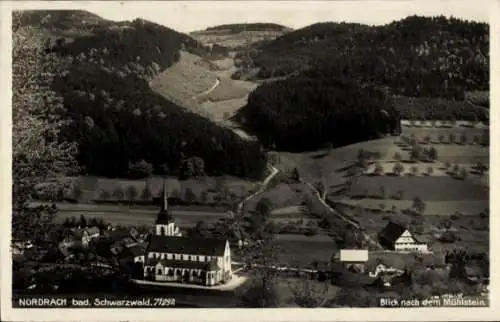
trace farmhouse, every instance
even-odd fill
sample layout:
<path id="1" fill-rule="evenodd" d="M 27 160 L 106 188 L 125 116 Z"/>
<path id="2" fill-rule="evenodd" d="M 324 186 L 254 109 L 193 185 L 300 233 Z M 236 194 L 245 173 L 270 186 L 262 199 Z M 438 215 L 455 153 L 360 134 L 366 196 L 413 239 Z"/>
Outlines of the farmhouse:
<path id="1" fill-rule="evenodd" d="M 155 232 L 150 237 L 145 253 L 135 255 L 134 262 L 143 264 L 144 279 L 169 282 L 179 282 L 211 286 L 229 281 L 232 277 L 231 260 L 231 252 L 228 240 L 215 238 L 199 238 L 183 237 L 168 210 L 167 190 L 164 181 L 163 204 L 155 223 Z"/>
<path id="2" fill-rule="evenodd" d="M 385 228 L 380 232 L 378 237 L 381 245 L 387 249 L 396 251 L 407 252 L 428 252 L 427 244 L 423 243 L 416 239 L 407 228 L 400 224 L 392 222 L 389 222 Z"/>
<path id="3" fill-rule="evenodd" d="M 368 250 L 356 249 L 342 249 L 335 255 L 335 260 L 341 262 L 346 270 L 353 273 L 359 273 L 364 274 L 366 270 L 366 264 L 368 260 L 369 256 Z"/>

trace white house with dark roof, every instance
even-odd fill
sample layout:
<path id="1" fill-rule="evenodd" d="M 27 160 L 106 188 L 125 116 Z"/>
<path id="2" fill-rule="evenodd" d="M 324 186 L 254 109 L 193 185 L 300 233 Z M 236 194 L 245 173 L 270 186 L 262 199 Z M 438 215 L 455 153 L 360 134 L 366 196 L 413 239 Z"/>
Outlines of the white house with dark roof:
<path id="1" fill-rule="evenodd" d="M 228 240 L 219 238 L 183 237 L 168 210 L 167 190 L 164 182 L 163 204 L 155 222 L 155 234 L 151 235 L 144 255 L 138 253 L 134 257 L 134 262 L 143 262 L 144 278 L 157 281 L 200 284 L 210 286 L 227 282 L 232 278 L 231 257 L 230 245 Z"/>
<path id="2" fill-rule="evenodd" d="M 379 233 L 378 238 L 381 245 L 387 249 L 402 252 L 428 252 L 428 248 L 427 244 L 422 242 L 404 226 L 398 223 L 389 222 L 385 228 Z"/>

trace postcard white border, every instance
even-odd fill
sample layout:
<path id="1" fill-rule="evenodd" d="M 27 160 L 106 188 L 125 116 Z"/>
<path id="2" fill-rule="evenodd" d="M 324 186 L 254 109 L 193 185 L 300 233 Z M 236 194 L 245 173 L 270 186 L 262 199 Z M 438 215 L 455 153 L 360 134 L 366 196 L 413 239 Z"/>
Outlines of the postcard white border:
<path id="1" fill-rule="evenodd" d="M 115 321 L 119 320 L 134 321 L 307 321 L 408 321 L 430 320 L 463 321 L 490 320 L 500 317 L 499 279 L 491 278 L 490 308 L 444 308 L 392 309 L 375 308 L 319 309 L 201 309 L 111 309 L 17 309 L 11 308 L 11 259 L 9 247 L 10 237 L 11 195 L 11 27 L 11 9 L 70 9 L 77 5 L 96 3 L 95 1 L 56 1 L 52 2 L 32 1 L 7 2 L 3 0 L 0 4 L 0 28 L 1 32 L 0 43 L 0 70 L 2 74 L 0 80 L 3 102 L 0 123 L 1 138 L 0 143 L 0 179 L 3 184 L 0 195 L 0 204 L 2 208 L 1 225 L 1 267 L 0 272 L 1 282 L 0 286 L 1 296 L 1 319 L 8 321 Z M 496 184 L 499 179 L 496 165 L 500 165 L 500 146 L 495 138 L 500 138 L 500 134 L 496 122 L 500 120 L 499 114 L 500 88 L 500 0 L 491 0 L 490 34 L 491 108 L 490 195 L 490 218 L 491 272 L 492 276 L 500 276 L 498 256 L 500 237 L 496 237 L 493 233 L 500 224 L 495 217 L 500 210 L 497 199 L 492 196 L 500 196 L 500 190 Z M 109 7 L 111 11 L 122 4 L 118 1 L 102 1 L 100 5 Z M 277 1 L 252 2 L 248 3 L 253 9 L 271 2 L 277 6 Z M 133 3 L 142 5 L 161 4 L 161 2 L 139 1 L 127 1 L 127 5 Z M 207 1 L 199 2 L 179 1 L 179 5 L 207 5 Z M 279 1 L 282 6 L 294 5 L 292 1 Z M 221 1 L 217 5 L 231 5 L 231 1 Z M 314 1 L 311 5 L 321 5 L 320 1 Z M 472 7 L 475 1 L 468 1 Z M 429 2 L 423 0 L 416 2 Z"/>

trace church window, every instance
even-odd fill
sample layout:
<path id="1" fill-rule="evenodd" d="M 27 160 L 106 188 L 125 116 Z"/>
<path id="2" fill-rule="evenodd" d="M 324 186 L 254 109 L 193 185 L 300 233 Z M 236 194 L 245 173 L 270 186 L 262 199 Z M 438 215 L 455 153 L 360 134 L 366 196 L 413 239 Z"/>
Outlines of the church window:
<path id="1" fill-rule="evenodd" d="M 165 235 L 165 229 L 162 225 L 160 228 L 160 235 Z"/>
<path id="2" fill-rule="evenodd" d="M 161 275 L 162 274 L 162 270 L 163 269 L 159 268 L 157 270 L 157 275 Z"/>

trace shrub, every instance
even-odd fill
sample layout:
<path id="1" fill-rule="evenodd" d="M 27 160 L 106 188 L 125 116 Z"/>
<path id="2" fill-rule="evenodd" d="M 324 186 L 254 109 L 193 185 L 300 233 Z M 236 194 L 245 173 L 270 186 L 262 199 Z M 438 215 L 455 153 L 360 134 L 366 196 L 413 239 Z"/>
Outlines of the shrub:
<path id="1" fill-rule="evenodd" d="M 439 241 L 443 243 L 453 243 L 458 240 L 457 239 L 456 235 L 452 232 L 450 231 L 446 231 L 439 237 Z"/>
<path id="2" fill-rule="evenodd" d="M 130 185 L 126 188 L 126 195 L 128 200 L 132 202 L 133 201 L 134 201 L 137 196 L 137 190 L 134 186 Z"/>
<path id="3" fill-rule="evenodd" d="M 120 188 L 122 187 L 116 187 L 113 191 L 113 197 L 117 200 L 123 200 L 124 196 L 124 193 L 122 189 Z"/>
<path id="4" fill-rule="evenodd" d="M 99 199 L 104 201 L 109 200 L 109 199 L 111 196 L 111 194 L 106 190 L 101 190 L 99 195 Z"/>
<path id="5" fill-rule="evenodd" d="M 151 176 L 153 172 L 153 167 L 150 163 L 145 161 L 145 160 L 141 160 L 135 163 L 130 163 L 129 161 L 128 170 L 129 174 L 131 178 L 141 179 L 144 178 Z"/>

